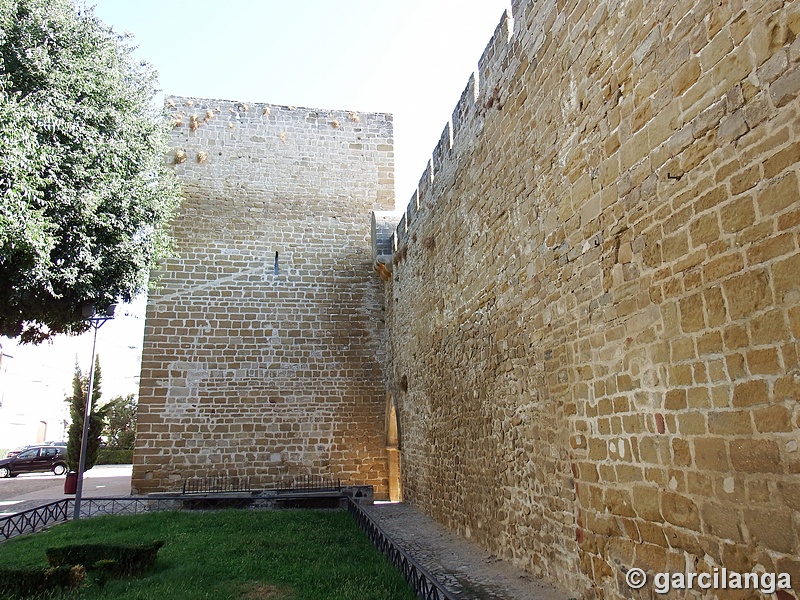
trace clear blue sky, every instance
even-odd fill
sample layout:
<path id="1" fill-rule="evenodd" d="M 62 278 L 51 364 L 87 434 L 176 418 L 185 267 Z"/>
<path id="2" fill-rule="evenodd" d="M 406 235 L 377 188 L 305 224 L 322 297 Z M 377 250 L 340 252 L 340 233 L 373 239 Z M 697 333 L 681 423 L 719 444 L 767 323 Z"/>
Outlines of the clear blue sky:
<path id="1" fill-rule="evenodd" d="M 153 64 L 160 73 L 160 86 L 167 94 L 333 109 L 394 113 L 395 119 L 396 175 L 398 206 L 404 206 L 410 198 L 439 136 L 505 9 L 510 7 L 510 0 L 308 0 L 297 2 L 271 0 L 205 1 L 139 0 L 98 0 L 94 14 L 120 31 L 130 31 L 138 48 L 137 56 Z"/>
<path id="2" fill-rule="evenodd" d="M 300 2 L 265 0 L 210 1 L 206 0 L 89 0 L 99 18 L 119 31 L 132 33 L 137 58 L 151 62 L 160 73 L 159 84 L 166 94 L 394 114 L 397 208 L 405 208 L 446 123 L 510 0 L 307 0 Z M 75 359 L 87 370 L 91 352 L 91 335 L 60 339 L 42 347 L 20 347 L 0 337 L 4 352 L 10 355 L 0 376 L 0 401 L 5 402 L 5 419 L 11 411 L 17 420 L 53 420 L 64 411 L 63 398 L 69 390 Z M 103 365 L 105 398 L 137 391 L 141 352 L 144 302 L 140 302 L 100 330 L 98 349 Z M 0 427 L 0 447 L 31 442 L 27 439 L 11 440 L 8 431 Z M 52 427 L 47 437 L 60 437 Z"/>

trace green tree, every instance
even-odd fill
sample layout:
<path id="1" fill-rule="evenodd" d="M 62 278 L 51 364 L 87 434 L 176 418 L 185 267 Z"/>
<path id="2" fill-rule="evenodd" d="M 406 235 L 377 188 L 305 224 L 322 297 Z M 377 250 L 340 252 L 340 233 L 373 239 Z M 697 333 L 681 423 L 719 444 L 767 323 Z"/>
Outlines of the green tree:
<path id="1" fill-rule="evenodd" d="M 137 418 L 137 403 L 135 395 L 131 394 L 125 397 L 121 396 L 114 397 L 105 407 L 107 418 L 106 425 L 103 433 L 106 437 L 110 448 L 130 450 L 134 449 Z"/>
<path id="2" fill-rule="evenodd" d="M 81 313 L 85 303 L 100 306 L 130 300 L 146 287 L 148 271 L 169 251 L 168 221 L 180 195 L 174 178 L 165 162 L 168 122 L 154 104 L 156 73 L 148 64 L 133 59 L 128 37 L 117 34 L 93 16 L 92 10 L 73 6 L 69 0 L 0 0 L 0 334 L 34 344 L 59 333 L 79 333 L 89 328 Z"/>
<path id="3" fill-rule="evenodd" d="M 73 394 L 65 400 L 70 404 L 70 413 L 71 421 L 68 431 L 66 462 L 70 471 L 78 471 L 79 465 L 88 383 L 88 375 L 84 376 L 81 371 L 79 366 L 76 362 L 73 380 Z M 90 418 L 85 466 L 86 472 L 96 464 L 107 413 L 107 405 L 99 406 L 101 395 L 101 373 L 99 355 L 95 361 L 95 370 L 92 388 L 90 412 Z"/>

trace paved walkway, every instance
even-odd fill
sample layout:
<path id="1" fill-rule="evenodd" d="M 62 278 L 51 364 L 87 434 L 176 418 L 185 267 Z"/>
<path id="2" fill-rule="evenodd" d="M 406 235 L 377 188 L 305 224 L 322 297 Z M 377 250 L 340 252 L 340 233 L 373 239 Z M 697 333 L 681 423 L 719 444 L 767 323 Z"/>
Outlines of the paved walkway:
<path id="1" fill-rule="evenodd" d="M 408 505 L 401 504 L 378 504 L 364 507 L 388 535 L 459 598 L 475 600 L 567 600 L 567 595 L 525 573 L 447 529 L 442 525 Z"/>

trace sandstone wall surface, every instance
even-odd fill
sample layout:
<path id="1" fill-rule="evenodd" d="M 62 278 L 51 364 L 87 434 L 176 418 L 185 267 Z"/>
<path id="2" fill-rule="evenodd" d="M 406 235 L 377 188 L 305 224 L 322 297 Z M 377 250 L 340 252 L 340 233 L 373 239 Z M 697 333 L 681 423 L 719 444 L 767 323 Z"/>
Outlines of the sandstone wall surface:
<path id="1" fill-rule="evenodd" d="M 183 185 L 183 202 L 175 222 L 176 257 L 166 262 L 147 306 L 133 488 L 139 492 L 174 490 L 187 478 L 219 475 L 251 477 L 253 486 L 268 486 L 295 475 L 333 475 L 351 483 L 375 485 L 377 497 L 388 494 L 384 423 L 385 389 L 382 368 L 382 288 L 370 275 L 370 211 L 393 206 L 392 120 L 389 116 L 168 96 L 167 103 L 175 125 L 170 158 Z"/>
<path id="2" fill-rule="evenodd" d="M 624 582 L 625 571 L 635 566 L 650 572 L 714 570 L 788 572 L 800 587 L 800 134 L 800 3 L 771 0 L 618 0 L 517 0 L 499 25 L 447 126 L 395 235 L 394 273 L 386 289 L 389 350 L 388 383 L 399 413 L 403 498 L 490 550 L 584 598 L 639 597 Z M 707 597 L 753 597 L 730 591 L 705 592 Z M 639 594 L 651 598 L 652 581 Z"/>

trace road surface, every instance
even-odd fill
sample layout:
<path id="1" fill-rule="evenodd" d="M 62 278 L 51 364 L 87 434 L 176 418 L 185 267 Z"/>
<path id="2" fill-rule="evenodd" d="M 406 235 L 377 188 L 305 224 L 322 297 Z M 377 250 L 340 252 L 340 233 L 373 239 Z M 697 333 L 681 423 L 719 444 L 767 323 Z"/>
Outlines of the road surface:
<path id="1" fill-rule="evenodd" d="M 65 495 L 63 491 L 65 476 L 56 476 L 50 473 L 38 473 L 36 474 L 21 474 L 14 478 L 0 478 L 0 515 L 12 513 L 52 501 L 75 496 Z M 99 465 L 86 472 L 84 478 L 83 493 L 84 497 L 119 496 L 130 496 L 132 465 Z"/>

